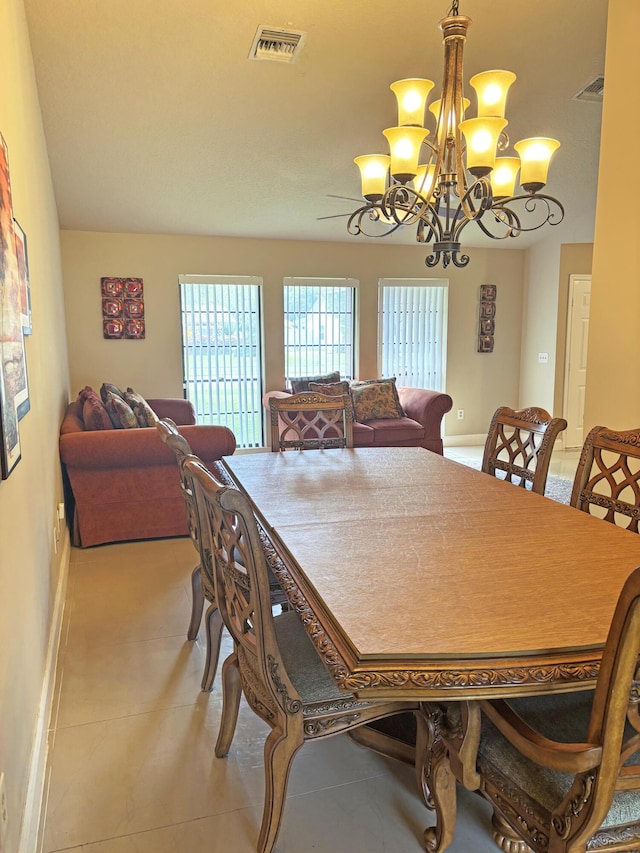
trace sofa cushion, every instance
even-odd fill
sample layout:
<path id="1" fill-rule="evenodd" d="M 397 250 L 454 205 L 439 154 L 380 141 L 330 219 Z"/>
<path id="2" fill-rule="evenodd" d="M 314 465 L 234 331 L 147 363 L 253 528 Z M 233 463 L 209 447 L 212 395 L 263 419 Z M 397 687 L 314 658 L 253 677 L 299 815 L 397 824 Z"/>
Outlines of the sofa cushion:
<path id="1" fill-rule="evenodd" d="M 340 381 L 340 375 L 339 370 L 325 375 L 310 376 L 291 379 L 290 382 L 292 393 L 299 393 L 310 390 L 309 385 L 310 382 L 332 383 L 336 383 Z"/>
<path id="2" fill-rule="evenodd" d="M 112 392 L 107 390 L 105 393 L 106 398 L 105 403 L 105 407 L 114 427 L 118 429 L 123 428 L 130 429 L 139 427 L 138 421 L 133 411 L 126 401 Z"/>
<path id="3" fill-rule="evenodd" d="M 403 418 L 379 419 L 374 419 L 367 422 L 367 426 L 371 426 L 373 433 L 373 445 L 386 446 L 419 441 L 424 438 L 425 430 L 423 425 L 409 418 L 405 417 Z"/>
<path id="4" fill-rule="evenodd" d="M 116 386 L 110 383 L 104 382 L 100 389 L 100 395 L 106 406 L 107 399 L 107 395 L 109 392 L 124 400 L 124 396 L 122 391 Z"/>
<path id="5" fill-rule="evenodd" d="M 113 429 L 113 425 L 100 397 L 90 386 L 85 386 L 80 393 L 78 399 L 82 407 L 82 417 L 85 430 L 96 430 Z"/>
<path id="6" fill-rule="evenodd" d="M 355 447 L 372 446 L 374 445 L 375 434 L 374 429 L 369 425 L 353 421 L 353 439 Z"/>
<path id="7" fill-rule="evenodd" d="M 370 380 L 359 382 L 351 382 L 350 391 L 352 399 L 355 420 L 362 422 L 383 419 L 398 419 L 404 417 L 404 412 L 400 404 L 395 383 L 395 378 L 382 380 Z"/>
<path id="8" fill-rule="evenodd" d="M 309 390 L 318 393 L 328 396 L 346 396 L 352 419 L 353 421 L 353 405 L 350 394 L 350 385 L 348 381 L 344 380 L 334 383 L 323 383 L 312 381 L 309 382 Z"/>
<path id="9" fill-rule="evenodd" d="M 140 427 L 154 427 L 158 419 L 156 414 L 143 397 L 139 394 L 135 392 L 132 388 L 128 387 L 124 395 L 124 400 L 130 407 L 134 413 Z"/>

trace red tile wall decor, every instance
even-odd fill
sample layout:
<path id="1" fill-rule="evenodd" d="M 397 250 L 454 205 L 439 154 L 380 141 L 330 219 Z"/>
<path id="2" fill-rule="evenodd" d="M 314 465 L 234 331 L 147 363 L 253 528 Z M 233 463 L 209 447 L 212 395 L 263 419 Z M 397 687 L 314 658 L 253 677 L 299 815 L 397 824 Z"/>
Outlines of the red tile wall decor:
<path id="1" fill-rule="evenodd" d="M 143 294 L 143 279 L 136 278 L 102 277 L 101 282 L 102 310 L 103 318 L 103 336 L 107 339 L 145 339 L 144 299 Z"/>

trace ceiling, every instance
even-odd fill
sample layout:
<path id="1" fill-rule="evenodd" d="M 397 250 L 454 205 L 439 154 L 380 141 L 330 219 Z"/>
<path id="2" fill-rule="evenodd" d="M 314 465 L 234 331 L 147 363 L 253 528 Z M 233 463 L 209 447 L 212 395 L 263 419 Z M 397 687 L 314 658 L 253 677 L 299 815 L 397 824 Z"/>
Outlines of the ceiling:
<path id="1" fill-rule="evenodd" d="M 358 205 L 328 195 L 359 197 L 359 179 L 354 156 L 386 151 L 381 129 L 396 124 L 395 99 L 388 84 L 404 77 L 430 77 L 440 87 L 443 58 L 438 21 L 448 12 L 449 0 L 246 0 L 242 3 L 196 0 L 25 0 L 37 81 L 61 227 L 79 230 L 325 240 L 363 240 L 346 235 L 346 217 L 320 220 L 322 216 L 351 212 Z M 506 105 L 511 140 L 537 135 L 557 137 L 563 144 L 554 159 L 547 191 L 564 202 L 571 233 L 578 240 L 592 240 L 601 105 L 571 100 L 579 89 L 603 72 L 607 0 L 460 0 L 460 13 L 473 18 L 465 51 L 465 79 L 482 70 L 505 67 L 518 75 Z M 258 25 L 306 31 L 306 41 L 295 64 L 248 60 L 248 54 Z M 401 235 L 395 242 L 413 242 L 413 235 Z M 522 247 L 541 234 L 517 241 Z M 480 244 L 483 238 L 476 236 L 468 244 Z"/>

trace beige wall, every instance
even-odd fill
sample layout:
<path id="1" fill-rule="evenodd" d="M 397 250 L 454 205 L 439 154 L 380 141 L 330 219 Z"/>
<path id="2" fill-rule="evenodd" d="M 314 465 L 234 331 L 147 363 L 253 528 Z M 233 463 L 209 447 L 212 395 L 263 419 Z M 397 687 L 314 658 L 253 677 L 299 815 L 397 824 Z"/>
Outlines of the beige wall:
<path id="1" fill-rule="evenodd" d="M 266 389 L 284 387 L 282 279 L 286 276 L 354 277 L 360 281 L 360 332 L 359 377 L 377 376 L 377 285 L 380 277 L 430 277 L 424 262 L 426 249 L 416 246 L 405 247 L 353 242 L 332 243 L 75 232 L 61 232 L 72 394 L 87 384 L 98 387 L 105 379 L 126 388 L 128 384 L 147 396 L 182 395 L 181 352 L 178 293 L 178 274 L 260 275 L 264 282 L 265 370 Z M 497 405 L 517 403 L 524 252 L 516 250 L 474 250 L 467 270 L 449 270 L 449 328 L 447 366 L 447 390 L 454 399 L 454 407 L 466 409 L 463 422 L 448 416 L 446 428 L 447 435 L 483 433 Z M 101 276 L 140 276 L 144 279 L 147 334 L 145 341 L 109 341 L 102 338 L 100 292 Z M 495 349 L 493 355 L 476 353 L 479 289 L 481 282 L 498 285 Z"/>
<path id="2" fill-rule="evenodd" d="M 634 197 L 629 194 L 630 173 L 624 164 L 639 151 L 640 116 L 637 109 L 629 108 L 630 91 L 640 75 L 640 56 L 636 37 L 640 27 L 640 3 L 636 0 L 610 0 L 609 8 L 605 73 L 606 87 L 604 98 L 595 238 L 594 243 L 585 412 L 585 427 L 602 424 L 621 429 L 640 427 L 640 397 L 634 377 L 640 357 L 640 210 Z"/>
<path id="3" fill-rule="evenodd" d="M 5 0 L 0 5 L 0 128 L 8 147 L 14 213 L 28 237 L 33 320 L 33 335 L 26 340 L 31 410 L 20 423 L 22 458 L 6 481 L 0 481 L 0 769 L 5 775 L 9 814 L 6 853 L 16 852 L 25 800 L 56 587 L 62 567 L 53 547 L 54 508 L 62 498 L 58 457 L 58 428 L 68 390 L 67 363 L 57 215 L 50 177 L 22 0 Z"/>

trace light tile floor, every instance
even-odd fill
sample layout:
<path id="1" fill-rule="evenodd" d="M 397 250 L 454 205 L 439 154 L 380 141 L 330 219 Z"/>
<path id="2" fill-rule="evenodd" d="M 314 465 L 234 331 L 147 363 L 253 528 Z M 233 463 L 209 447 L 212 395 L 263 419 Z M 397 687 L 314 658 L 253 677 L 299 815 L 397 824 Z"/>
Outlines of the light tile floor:
<path id="1" fill-rule="evenodd" d="M 562 449 L 556 445 L 553 452 L 549 468 L 549 474 L 573 481 L 580 454 L 580 449 Z M 475 445 L 473 446 L 453 446 L 444 448 L 444 456 L 459 461 L 473 460 L 482 461 L 484 445 Z"/>
<path id="2" fill-rule="evenodd" d="M 262 745 L 268 729 L 243 702 L 232 749 L 227 760 L 216 759 L 213 750 L 220 717 L 221 693 L 219 673 L 211 695 L 199 692 L 204 656 L 202 630 L 195 644 L 185 641 L 190 609 L 190 575 L 197 558 L 188 538 L 119 544 L 72 552 L 52 730 L 42 853 L 65 851 L 92 853 L 253 853 L 261 818 L 263 791 Z M 422 830 L 434 820 L 418 796 L 411 768 L 366 750 L 342 736 L 304 746 L 294 762 L 277 853 L 409 853 L 423 849 Z M 460 790 L 457 832 L 449 853 L 495 853 L 489 829 L 490 810 L 478 797 Z M 578 454 L 555 452 L 551 472 L 572 479 Z M 455 447 L 446 449 L 446 455 L 458 459 L 481 458 L 482 448 Z M 222 655 L 231 648 L 227 637 Z"/>

